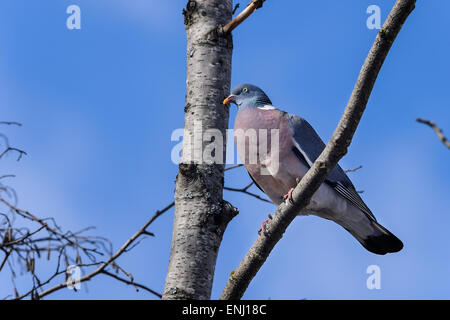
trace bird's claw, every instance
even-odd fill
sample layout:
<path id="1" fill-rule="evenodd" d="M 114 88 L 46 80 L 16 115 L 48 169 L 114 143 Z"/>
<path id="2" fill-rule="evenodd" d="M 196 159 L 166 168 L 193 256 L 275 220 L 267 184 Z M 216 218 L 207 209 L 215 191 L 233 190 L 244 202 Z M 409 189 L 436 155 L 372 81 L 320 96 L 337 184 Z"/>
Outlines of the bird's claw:
<path id="1" fill-rule="evenodd" d="M 287 201 L 291 202 L 292 205 L 294 202 L 292 196 L 292 194 L 294 190 L 294 188 L 291 188 L 288 192 L 288 193 L 283 196 L 283 198 L 285 201 L 287 205 Z"/>
<path id="2" fill-rule="evenodd" d="M 265 235 L 266 233 L 266 226 L 267 222 L 269 222 L 272 218 L 272 217 L 269 212 L 268 217 L 270 219 L 268 219 L 264 221 L 263 222 L 261 228 L 258 229 L 258 235 L 260 235 L 262 231 Z"/>

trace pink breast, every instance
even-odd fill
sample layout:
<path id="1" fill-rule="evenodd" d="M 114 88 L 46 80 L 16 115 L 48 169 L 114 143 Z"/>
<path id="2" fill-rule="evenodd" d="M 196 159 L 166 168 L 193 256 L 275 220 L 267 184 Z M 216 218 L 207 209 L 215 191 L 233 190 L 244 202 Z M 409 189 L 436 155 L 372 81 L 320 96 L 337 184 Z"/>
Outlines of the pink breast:
<path id="1" fill-rule="evenodd" d="M 272 148 L 272 143 L 278 143 L 278 149 L 280 153 L 280 160 L 284 155 L 284 153 L 292 149 L 292 141 L 290 132 L 287 121 L 283 116 L 282 111 L 276 109 L 270 110 L 264 110 L 257 108 L 248 108 L 238 112 L 235 122 L 235 140 L 239 155 L 243 164 L 248 164 L 252 163 L 249 158 L 249 154 L 252 150 L 251 146 L 256 142 L 250 138 L 254 132 L 257 137 L 257 144 L 261 144 L 261 139 L 266 139 L 267 143 L 267 151 L 269 152 L 275 148 Z M 272 137 L 277 137 L 278 141 L 272 141 Z M 278 135 L 274 135 L 274 130 L 278 130 Z M 241 151 L 245 149 L 245 154 Z"/>

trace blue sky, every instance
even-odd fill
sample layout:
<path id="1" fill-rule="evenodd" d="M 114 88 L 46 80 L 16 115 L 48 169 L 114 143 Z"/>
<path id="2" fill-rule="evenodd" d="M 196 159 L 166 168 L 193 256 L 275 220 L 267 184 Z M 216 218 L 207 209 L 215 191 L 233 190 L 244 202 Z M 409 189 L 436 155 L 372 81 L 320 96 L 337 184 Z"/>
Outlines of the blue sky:
<path id="1" fill-rule="evenodd" d="M 9 183 L 19 193 L 19 206 L 41 216 L 53 216 L 65 227 L 73 230 L 92 225 L 97 227 L 96 233 L 111 238 L 116 249 L 127 239 L 156 211 L 172 201 L 177 166 L 170 161 L 171 150 L 176 143 L 170 140 L 172 131 L 183 127 L 185 84 L 185 33 L 181 11 L 186 1 L 126 0 L 55 0 L 41 1 L 5 0 L 0 2 L 0 120 L 19 121 L 24 127 L 2 128 L 13 144 L 26 150 L 29 155 L 19 162 L 12 156 L 2 161 L 2 172 L 18 175 Z M 448 37 L 450 2 L 439 0 L 420 1 L 398 37 L 382 69 L 365 113 L 348 153 L 340 163 L 345 168 L 364 167 L 350 176 L 357 188 L 364 190 L 363 198 L 380 222 L 402 239 L 406 247 L 399 253 L 378 257 L 366 251 L 344 230 L 335 224 L 315 217 L 297 217 L 247 290 L 244 299 L 450 299 L 450 254 L 448 248 L 450 189 L 449 152 L 428 127 L 415 122 L 417 116 L 432 120 L 450 134 L 450 109 L 448 84 L 450 41 Z M 326 141 L 330 137 L 344 109 L 361 66 L 377 32 L 366 27 L 366 8 L 372 4 L 380 5 L 383 22 L 395 1 L 291 1 L 287 2 L 267 0 L 263 9 L 259 10 L 234 33 L 232 85 L 244 82 L 254 83 L 264 89 L 277 107 L 306 118 Z M 240 213 L 227 228 L 219 254 L 212 298 L 218 298 L 230 273 L 239 263 L 257 236 L 256 230 L 275 206 L 226 191 L 225 198 L 239 208 Z M 170 210 L 149 229 L 157 236 L 147 240 L 118 260 L 137 280 L 158 291 L 162 291 L 168 262 L 173 214 Z M 154 299 L 151 295 L 99 276 L 77 293 L 63 289 L 49 297 L 57 299 Z M 80 5 L 82 15 L 82 30 L 68 30 L 66 8 L 72 4 Z M 381 290 L 367 290 L 368 265 L 378 265 L 381 270 Z M 238 187 L 249 182 L 242 168 L 226 174 L 226 185 Z M 11 293 L 11 281 L 5 274 L 0 274 L 0 298 Z M 30 278 L 24 274 L 16 280 L 19 291 L 25 291 Z M 233 108 L 230 120 L 232 128 L 236 112 Z"/>

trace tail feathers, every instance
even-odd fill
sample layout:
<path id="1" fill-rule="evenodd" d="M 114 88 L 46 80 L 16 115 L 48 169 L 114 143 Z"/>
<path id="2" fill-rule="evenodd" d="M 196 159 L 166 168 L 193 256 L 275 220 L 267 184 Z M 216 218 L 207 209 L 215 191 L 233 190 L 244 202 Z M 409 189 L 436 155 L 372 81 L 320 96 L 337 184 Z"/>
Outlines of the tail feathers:
<path id="1" fill-rule="evenodd" d="M 403 247 L 402 241 L 389 231 L 381 225 L 375 221 L 370 221 L 371 229 L 370 234 L 361 235 L 351 231 L 347 229 L 363 246 L 365 248 L 369 251 L 376 254 L 383 255 L 387 253 L 392 253 L 400 251 Z"/>

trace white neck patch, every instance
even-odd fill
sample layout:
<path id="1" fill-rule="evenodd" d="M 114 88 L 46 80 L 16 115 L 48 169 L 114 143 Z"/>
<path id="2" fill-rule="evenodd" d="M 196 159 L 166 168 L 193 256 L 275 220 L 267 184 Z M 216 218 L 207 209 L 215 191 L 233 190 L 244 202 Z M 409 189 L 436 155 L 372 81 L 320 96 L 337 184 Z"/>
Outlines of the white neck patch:
<path id="1" fill-rule="evenodd" d="M 258 107 L 259 109 L 264 110 L 270 110 L 277 109 L 273 106 L 271 105 L 266 105 L 262 107 Z"/>

